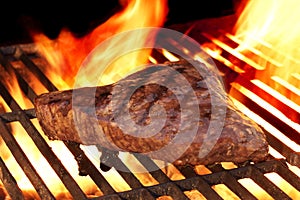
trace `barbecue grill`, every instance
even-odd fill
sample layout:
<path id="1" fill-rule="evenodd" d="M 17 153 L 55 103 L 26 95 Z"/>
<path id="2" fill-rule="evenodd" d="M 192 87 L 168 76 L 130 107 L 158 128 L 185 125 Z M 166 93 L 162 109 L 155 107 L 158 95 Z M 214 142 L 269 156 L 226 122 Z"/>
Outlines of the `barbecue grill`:
<path id="1" fill-rule="evenodd" d="M 21 168 L 24 176 L 33 185 L 33 190 L 29 192 L 20 186 L 14 171 L 5 160 L 7 156 L 0 153 L 0 198 L 23 199 L 37 198 L 44 199 L 129 199 L 228 199 L 228 195 L 232 199 L 293 199 L 300 196 L 300 154 L 299 150 L 300 140 L 300 131 L 294 127 L 300 122 L 299 109 L 287 103 L 263 88 L 256 82 L 251 81 L 254 73 L 259 67 L 234 53 L 232 49 L 238 45 L 238 39 L 228 33 L 226 29 L 221 28 L 204 31 L 196 27 L 189 34 L 199 42 L 213 58 L 224 80 L 226 88 L 236 103 L 242 108 L 245 113 L 256 120 L 261 125 L 265 132 L 271 149 L 270 157 L 266 162 L 254 163 L 249 162 L 238 165 L 234 163 L 222 163 L 205 166 L 187 166 L 177 167 L 170 165 L 163 169 L 159 169 L 155 160 L 136 154 L 130 154 L 142 167 L 151 169 L 158 168 L 143 175 L 152 179 L 151 183 L 145 183 L 139 175 L 133 172 L 120 154 L 104 150 L 100 159 L 109 158 L 115 165 L 122 166 L 127 172 L 115 170 L 117 175 L 114 179 L 119 179 L 127 185 L 129 189 L 118 191 L 105 174 L 113 169 L 105 165 L 97 166 L 80 145 L 72 142 L 60 142 L 62 146 L 68 150 L 70 157 L 60 157 L 52 145 L 53 141 L 48 141 L 36 123 L 36 117 L 32 105 L 34 98 L 40 93 L 36 89 L 41 87 L 43 91 L 57 91 L 57 87 L 50 81 L 43 71 L 48 64 L 44 57 L 38 53 L 35 44 L 31 43 L 0 46 L 0 71 L 2 75 L 0 83 L 0 92 L 3 102 L 8 109 L 1 111 L 0 118 L 0 133 L 2 140 L 1 145 L 7 148 L 13 158 L 13 162 Z M 22 139 L 16 137 L 12 124 L 19 124 L 24 131 L 24 137 L 30 137 L 34 145 L 57 177 L 57 184 L 61 185 L 64 189 L 62 194 L 56 194 L 43 177 L 44 173 L 49 172 L 37 170 L 38 164 L 30 159 L 30 153 L 23 148 Z M 17 80 L 20 90 L 29 106 L 21 105 L 15 94 L 11 92 L 8 80 Z M 263 103 L 289 114 L 289 121 L 271 111 Z M 92 190 L 87 190 L 76 180 L 78 176 L 89 180 Z M 170 27 L 184 32 L 190 24 L 170 26 Z M 71 159 L 74 164 L 75 171 L 70 171 L 64 159 Z M 214 48 L 222 49 L 222 53 L 217 55 L 213 53 Z M 206 22 L 202 20 L 197 24 L 204 27 Z M 37 80 L 38 88 L 33 85 L 33 79 Z M 295 76 L 295 82 L 300 81 L 299 77 Z M 158 60 L 162 60 L 162 55 L 158 55 Z M 298 95 L 293 93 L 295 100 Z M 231 22 L 226 16 L 227 23 Z M 300 102 L 292 102 L 296 104 Z"/>

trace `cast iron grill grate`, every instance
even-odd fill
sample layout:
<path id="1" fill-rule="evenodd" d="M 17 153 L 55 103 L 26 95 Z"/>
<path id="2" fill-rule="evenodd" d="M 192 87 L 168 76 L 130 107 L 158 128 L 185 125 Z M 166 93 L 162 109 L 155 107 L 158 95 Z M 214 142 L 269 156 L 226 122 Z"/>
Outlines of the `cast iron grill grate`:
<path id="1" fill-rule="evenodd" d="M 22 108 L 8 89 L 5 80 L 1 78 L 0 87 L 0 93 L 3 100 L 10 109 L 8 112 L 3 112 L 0 116 L 0 133 L 3 141 L 1 145 L 5 144 L 13 156 L 16 162 L 22 169 L 34 188 L 38 197 L 42 199 L 54 199 L 58 198 L 49 187 L 41 175 L 36 169 L 36 162 L 31 162 L 27 155 L 23 150 L 10 127 L 10 123 L 19 123 L 34 143 L 34 144 L 55 172 L 59 179 L 59 184 L 63 184 L 72 199 L 160 199 L 169 197 L 173 199 L 191 199 L 193 198 L 189 192 L 196 191 L 201 194 L 197 195 L 209 199 L 223 199 L 227 196 L 222 195 L 215 187 L 219 185 L 224 185 L 237 197 L 241 199 L 258 199 L 245 184 L 241 184 L 240 180 L 247 179 L 251 179 L 258 185 L 269 195 L 275 199 L 292 199 L 293 197 L 266 177 L 266 174 L 272 173 L 276 173 L 292 186 L 300 194 L 300 178 L 291 169 L 289 162 L 299 166 L 300 155 L 266 130 L 267 136 L 271 147 L 275 149 L 285 157 L 280 159 L 271 156 L 268 161 L 260 163 L 245 163 L 244 165 L 227 168 L 221 164 L 217 164 L 209 166 L 203 166 L 210 173 L 202 174 L 198 173 L 196 169 L 190 166 L 182 167 L 176 169 L 185 177 L 179 180 L 174 180 L 166 173 L 167 169 L 160 169 L 149 173 L 156 181 L 157 183 L 145 186 L 137 177 L 134 173 L 117 171 L 120 176 L 124 179 L 131 189 L 126 191 L 118 191 L 113 187 L 102 173 L 99 166 L 95 166 L 78 144 L 70 142 L 64 142 L 65 147 L 70 151 L 77 163 L 78 174 L 91 179 L 102 194 L 97 195 L 88 194 L 84 191 L 58 157 L 53 150 L 50 144 L 46 141 L 41 133 L 32 122 L 35 118 L 34 110 L 31 108 Z M 30 73 L 49 91 L 58 90 L 46 76 L 39 65 L 39 60 L 45 60 L 36 52 L 34 44 L 27 45 L 18 45 L 3 47 L 0 48 L 0 58 L 1 70 L 16 77 L 21 90 L 29 101 L 33 102 L 37 94 L 24 74 L 23 71 Z M 12 169 L 8 168 L 5 161 L 0 153 L 0 177 L 2 184 L 3 195 L 7 195 L 14 199 L 26 199 L 26 193 L 21 188 L 15 177 Z M 132 154 L 147 170 L 147 166 L 157 166 L 154 161 L 140 155 Z M 127 168 L 126 164 L 117 156 L 108 152 L 111 159 L 117 164 Z M 288 131 L 287 137 L 297 137 L 292 139 L 300 141 L 298 136 L 286 129 L 290 126 L 281 123 L 281 127 Z M 255 102 L 250 101 L 249 106 L 255 109 Z M 222 64 L 223 69 L 230 69 L 223 64 Z"/>

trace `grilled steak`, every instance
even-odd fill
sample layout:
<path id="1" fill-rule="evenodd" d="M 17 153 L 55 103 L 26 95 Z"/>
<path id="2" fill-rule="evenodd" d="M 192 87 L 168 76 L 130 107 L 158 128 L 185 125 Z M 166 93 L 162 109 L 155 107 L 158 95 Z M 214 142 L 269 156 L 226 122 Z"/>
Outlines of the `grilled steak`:
<path id="1" fill-rule="evenodd" d="M 204 72 L 208 70 L 204 64 L 198 64 L 204 73 L 201 73 L 187 61 L 179 61 L 177 62 L 170 62 L 157 66 L 151 66 L 130 75 L 113 84 L 103 86 L 85 87 L 62 91 L 51 92 L 39 95 L 35 100 L 35 106 L 37 118 L 45 134 L 52 140 L 72 141 L 84 145 L 99 145 L 110 150 L 142 153 L 156 159 L 160 159 L 178 165 L 212 164 L 218 162 L 228 161 L 238 163 L 249 161 L 257 162 L 265 160 L 268 155 L 268 145 L 265 135 L 260 127 L 236 108 L 225 93 L 219 82 L 211 82 L 217 78 Z M 184 79 L 178 78 L 180 74 Z M 218 99 L 215 103 L 212 99 Z"/>

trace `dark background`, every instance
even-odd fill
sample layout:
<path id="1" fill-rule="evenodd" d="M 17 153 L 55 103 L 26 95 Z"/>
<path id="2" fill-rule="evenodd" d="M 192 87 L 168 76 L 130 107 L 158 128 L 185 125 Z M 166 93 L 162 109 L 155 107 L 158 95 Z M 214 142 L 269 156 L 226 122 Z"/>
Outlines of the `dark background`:
<path id="1" fill-rule="evenodd" d="M 61 30 L 61 28 L 66 27 L 79 37 L 84 35 L 102 23 L 121 8 L 118 0 L 107 0 L 96 2 L 84 1 L 78 0 L 80 1 L 66 2 L 62 1 L 58 2 L 51 1 L 51 2 L 44 1 L 29 3 L 31 2 L 25 1 L 22 3 L 13 1 L 1 6 L 0 17 L 0 46 L 14 44 L 27 43 L 32 42 L 28 31 L 35 29 L 42 32 L 51 38 L 55 38 Z M 169 0 L 169 11 L 165 25 L 167 26 L 172 24 L 188 22 L 194 20 L 212 17 L 217 17 L 233 13 L 233 0 L 207 0 L 203 1 L 181 0 Z"/>

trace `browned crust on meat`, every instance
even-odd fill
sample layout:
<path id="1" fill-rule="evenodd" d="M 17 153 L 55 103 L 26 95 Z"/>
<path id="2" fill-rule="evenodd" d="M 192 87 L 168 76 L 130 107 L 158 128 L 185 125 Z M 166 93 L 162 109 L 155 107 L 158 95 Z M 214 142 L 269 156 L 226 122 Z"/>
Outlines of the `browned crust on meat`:
<path id="1" fill-rule="evenodd" d="M 136 137 L 125 133 L 116 123 L 113 115 L 111 102 L 113 89 L 118 86 L 119 82 L 115 84 L 104 86 L 81 88 L 72 90 L 52 92 L 40 95 L 35 100 L 36 115 L 43 130 L 50 140 L 58 140 L 71 141 L 86 145 L 90 145 L 99 144 L 104 147 L 113 150 L 142 153 L 146 153 L 158 150 L 167 145 L 176 135 L 179 128 L 179 124 L 187 123 L 188 118 L 181 118 L 180 105 L 175 95 L 165 87 L 157 84 L 149 84 L 138 88 L 132 95 L 128 104 L 129 109 L 133 120 L 138 124 L 142 126 L 151 123 L 149 116 L 149 109 L 155 104 L 163 106 L 166 111 L 167 119 L 162 129 L 157 133 L 150 137 Z M 216 143 L 211 151 L 203 158 L 199 158 L 199 149 L 203 142 L 204 135 L 207 131 L 210 122 L 211 112 L 210 93 L 204 82 L 204 78 L 198 74 L 192 66 L 187 62 L 181 62 L 175 63 L 168 63 L 165 67 L 171 67 L 184 75 L 191 85 L 196 95 L 199 100 L 198 104 L 200 112 L 197 134 L 192 143 L 187 144 L 183 143 L 176 146 L 177 150 L 183 150 L 184 152 L 180 157 L 173 162 L 171 152 L 164 152 L 170 155 L 168 156 L 157 154 L 152 157 L 172 162 L 176 165 L 195 164 L 210 164 L 218 162 L 227 161 L 239 163 L 247 161 L 252 161 L 257 162 L 265 160 L 268 155 L 268 144 L 265 136 L 261 128 L 249 118 L 236 109 L 227 97 L 223 97 L 227 104 L 227 109 L 224 126 L 222 128 L 222 133 L 217 141 L 207 140 L 206 142 Z M 77 100 L 83 106 L 78 108 L 75 113 L 72 107 L 72 95 L 75 90 L 80 94 Z M 134 74 L 123 79 L 126 83 L 134 84 L 139 81 L 137 79 L 137 74 L 143 71 Z M 168 75 L 167 72 L 161 71 L 159 75 L 158 73 L 151 74 L 151 79 L 162 79 Z M 96 114 L 89 112 L 88 107 L 95 106 Z M 84 96 L 90 94 L 94 90 L 95 98 Z M 105 138 L 99 136 L 99 130 L 103 131 Z M 188 126 L 184 132 L 188 136 Z M 179 80 L 177 84 L 183 84 Z M 80 133 L 77 131 L 80 126 Z"/>

